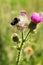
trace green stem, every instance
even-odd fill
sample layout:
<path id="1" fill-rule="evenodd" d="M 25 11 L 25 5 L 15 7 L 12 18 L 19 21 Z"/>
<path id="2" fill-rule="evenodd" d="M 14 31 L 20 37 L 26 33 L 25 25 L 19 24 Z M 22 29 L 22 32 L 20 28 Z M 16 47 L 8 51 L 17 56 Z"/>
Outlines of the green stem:
<path id="1" fill-rule="evenodd" d="M 22 34 L 22 41 L 19 52 L 18 51 L 18 55 L 16 65 L 20 64 L 19 63 L 20 56 L 23 45 L 23 44 L 26 40 L 26 39 L 28 36 L 30 32 L 31 31 L 29 31 L 26 36 L 24 40 L 23 37 L 23 31 Z"/>
<path id="2" fill-rule="evenodd" d="M 23 41 L 23 31 L 22 34 L 22 41 L 19 52 L 18 51 L 18 56 L 17 60 L 16 65 L 18 65 L 20 57 L 21 49 L 22 51 Z"/>
<path id="3" fill-rule="evenodd" d="M 22 41 L 25 42 L 28 36 L 31 31 L 29 31 L 26 36 L 24 40 Z"/>

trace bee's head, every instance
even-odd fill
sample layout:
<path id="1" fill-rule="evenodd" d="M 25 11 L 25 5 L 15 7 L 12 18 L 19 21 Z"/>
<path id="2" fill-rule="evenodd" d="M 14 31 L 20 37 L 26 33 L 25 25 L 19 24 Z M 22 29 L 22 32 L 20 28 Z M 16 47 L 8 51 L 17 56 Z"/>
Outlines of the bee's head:
<path id="1" fill-rule="evenodd" d="M 12 26 L 17 24 L 20 20 L 19 19 L 15 17 L 11 23 Z"/>

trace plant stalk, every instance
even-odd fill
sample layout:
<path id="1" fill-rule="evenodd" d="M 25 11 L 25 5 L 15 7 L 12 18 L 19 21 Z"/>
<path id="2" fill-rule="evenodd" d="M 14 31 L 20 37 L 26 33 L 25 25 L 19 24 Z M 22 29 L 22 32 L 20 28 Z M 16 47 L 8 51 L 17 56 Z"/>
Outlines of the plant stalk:
<path id="1" fill-rule="evenodd" d="M 22 41 L 19 52 L 18 51 L 18 56 L 16 64 L 17 65 L 19 64 L 20 54 L 22 49 L 23 43 L 23 31 L 22 33 Z"/>
<path id="2" fill-rule="evenodd" d="M 23 44 L 26 40 L 26 39 L 28 36 L 30 32 L 31 31 L 29 31 L 26 36 L 24 40 L 23 37 L 23 31 L 22 34 L 22 42 L 20 46 L 20 51 L 19 49 L 17 60 L 16 65 L 20 64 L 19 63 L 20 56 L 23 45 Z"/>

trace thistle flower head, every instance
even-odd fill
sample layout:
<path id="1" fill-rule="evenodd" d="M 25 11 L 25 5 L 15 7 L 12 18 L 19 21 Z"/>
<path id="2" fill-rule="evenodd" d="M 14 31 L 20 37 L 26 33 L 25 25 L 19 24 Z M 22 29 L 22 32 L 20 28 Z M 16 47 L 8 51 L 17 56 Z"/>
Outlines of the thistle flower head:
<path id="1" fill-rule="evenodd" d="M 26 11 L 25 10 L 21 10 L 20 13 L 22 15 L 26 15 Z"/>
<path id="2" fill-rule="evenodd" d="M 30 30 L 32 31 L 36 28 L 37 24 L 41 22 L 42 18 L 39 14 L 40 13 L 35 13 L 37 12 L 33 13 L 30 17 L 31 21 L 29 25 Z"/>
<path id="3" fill-rule="evenodd" d="M 38 13 L 34 13 L 30 16 L 31 22 L 36 23 L 36 24 L 41 22 L 41 17 Z"/>
<path id="4" fill-rule="evenodd" d="M 28 19 L 26 15 L 26 11 L 25 10 L 21 10 L 19 17 L 20 20 L 17 25 L 17 29 L 22 31 L 26 28 L 28 27 Z"/>
<path id="5" fill-rule="evenodd" d="M 30 47 L 26 47 L 24 50 L 24 52 L 31 55 L 32 53 L 33 55 L 33 49 Z"/>

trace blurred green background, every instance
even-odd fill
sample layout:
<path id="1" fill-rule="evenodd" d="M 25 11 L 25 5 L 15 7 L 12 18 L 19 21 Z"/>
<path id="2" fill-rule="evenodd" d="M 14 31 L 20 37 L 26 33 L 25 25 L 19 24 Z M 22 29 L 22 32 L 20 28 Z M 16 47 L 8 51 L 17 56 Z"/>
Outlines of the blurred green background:
<path id="1" fill-rule="evenodd" d="M 34 12 L 43 12 L 43 0 L 0 0 L 0 65 L 16 65 L 16 64 L 17 50 L 11 47 L 13 46 L 17 46 L 17 44 L 16 44 L 12 41 L 11 36 L 14 32 L 18 33 L 18 36 L 20 32 L 20 36 L 21 35 L 20 31 L 16 30 L 16 28 L 12 28 L 10 25 L 10 23 L 15 16 L 19 16 L 18 15 L 21 9 L 22 10 L 23 9 L 24 11 L 24 8 L 27 12 L 28 19 L 31 19 L 29 18 L 31 13 Z M 26 55 L 25 54 L 23 55 L 24 54 L 21 55 L 22 57 L 20 61 L 20 65 L 43 65 L 43 23 L 41 23 L 40 25 L 39 23 L 39 28 L 35 31 L 38 33 L 32 34 L 30 35 L 29 40 L 30 41 L 27 41 L 24 47 L 31 46 L 33 48 L 34 54 L 34 55 L 29 58 L 28 59 L 29 55 L 24 56 Z M 27 33 L 24 33 L 24 37 L 25 35 Z"/>

